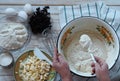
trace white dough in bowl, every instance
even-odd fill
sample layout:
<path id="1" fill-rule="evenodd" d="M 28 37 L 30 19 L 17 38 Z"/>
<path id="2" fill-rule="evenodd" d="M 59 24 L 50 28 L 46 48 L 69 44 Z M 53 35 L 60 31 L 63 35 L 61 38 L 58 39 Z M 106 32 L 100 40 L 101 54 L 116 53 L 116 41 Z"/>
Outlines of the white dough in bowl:
<path id="1" fill-rule="evenodd" d="M 82 76 L 88 77 L 92 77 L 96 75 L 91 75 L 91 63 L 93 60 L 91 59 L 92 55 L 97 56 L 105 60 L 108 65 L 108 68 L 109 70 L 112 69 L 112 68 L 118 60 L 120 48 L 119 43 L 119 39 L 113 27 L 107 23 L 103 20 L 95 17 L 78 17 L 80 18 L 75 18 L 75 19 L 67 23 L 61 31 L 58 37 L 57 45 L 58 51 L 59 53 L 63 54 L 63 55 L 66 59 L 69 65 L 71 71 L 76 74 Z M 86 41 L 84 44 L 84 42 L 80 45 L 80 42 L 79 42 L 81 35 L 82 35 L 85 34 L 89 36 L 92 42 L 92 45 L 90 45 L 90 49 L 88 49 L 90 43 L 88 42 L 87 44 L 86 38 L 82 41 Z M 83 43 L 83 46 L 80 46 L 82 45 Z M 86 46 L 87 48 L 87 49 L 85 48 Z M 90 56 L 91 54 L 91 58 Z M 91 53 L 88 53 L 89 52 Z"/>
<path id="2" fill-rule="evenodd" d="M 77 72 L 89 73 L 90 75 L 92 72 L 91 63 L 93 62 L 89 53 L 88 50 L 87 50 L 81 46 L 81 45 L 79 42 L 81 41 L 79 40 L 81 35 L 86 34 L 90 36 L 88 37 L 90 37 L 92 41 L 92 45 L 91 50 L 94 56 L 97 56 L 105 60 L 105 62 L 108 57 L 108 51 L 109 47 L 108 47 L 107 43 L 103 37 L 103 36 L 95 32 L 89 31 L 85 30 L 87 31 L 80 31 L 75 33 L 67 40 L 64 48 L 62 49 L 64 49 L 64 53 L 67 60 L 69 64 L 70 68 L 74 68 Z"/>
<path id="3" fill-rule="evenodd" d="M 0 46 L 4 47 L 5 48 L 10 50 L 13 49 L 17 49 L 21 47 L 26 41 L 28 36 L 28 33 L 26 28 L 23 24 L 19 23 L 3 23 L 2 27 L 1 25 L 0 27 L 1 31 L 0 29 L 0 38 L 1 42 L 0 40 Z"/>

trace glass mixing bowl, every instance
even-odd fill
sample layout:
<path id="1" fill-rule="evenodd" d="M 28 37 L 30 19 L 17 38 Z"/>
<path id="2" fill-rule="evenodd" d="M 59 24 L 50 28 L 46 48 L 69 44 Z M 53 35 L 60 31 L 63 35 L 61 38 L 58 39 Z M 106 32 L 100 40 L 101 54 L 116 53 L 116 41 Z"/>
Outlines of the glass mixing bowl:
<path id="1" fill-rule="evenodd" d="M 1 18 L 0 19 L 0 37 L 1 43 L 0 41 L 0 46 L 10 51 L 17 51 L 22 49 L 26 47 L 30 41 L 31 35 L 30 27 L 29 26 L 27 22 L 28 21 L 26 21 L 22 18 L 18 16 L 5 16 Z"/>

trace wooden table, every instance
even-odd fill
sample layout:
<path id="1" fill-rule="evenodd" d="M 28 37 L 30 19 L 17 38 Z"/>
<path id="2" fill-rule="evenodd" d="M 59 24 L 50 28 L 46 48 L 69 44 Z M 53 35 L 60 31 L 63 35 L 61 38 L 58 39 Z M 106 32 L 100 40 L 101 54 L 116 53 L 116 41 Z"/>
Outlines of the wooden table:
<path id="1" fill-rule="evenodd" d="M 52 24 L 53 27 L 52 28 L 53 30 L 60 31 L 61 29 L 59 21 L 60 21 L 59 18 L 59 13 L 60 15 L 59 11 L 58 6 L 65 5 L 70 5 L 83 3 L 95 1 L 105 1 L 106 4 L 110 7 L 114 9 L 120 10 L 120 1 L 118 0 L 69 0 L 71 1 L 67 0 L 55 0 L 57 1 L 53 0 L 0 0 L 0 18 L 1 17 L 5 15 L 1 13 L 5 9 L 9 7 L 15 8 L 18 11 L 23 10 L 23 8 L 24 4 L 28 3 L 32 4 L 34 9 L 38 7 L 39 6 L 50 5 L 50 7 L 51 17 L 53 21 Z M 15 81 L 14 78 L 13 72 L 13 68 L 9 69 L 3 69 L 1 66 L 0 69 L 0 81 Z M 37 46 L 38 47 L 41 49 L 45 50 L 46 48 L 42 45 L 41 38 L 37 36 L 33 35 L 31 36 L 31 40 L 27 47 L 23 50 L 24 51 L 30 49 L 32 49 Z M 84 78 L 76 75 L 72 75 L 75 77 L 72 77 L 76 80 L 74 81 L 92 81 L 97 79 L 91 78 Z M 16 60 L 20 55 L 22 51 L 19 52 L 20 53 L 13 54 L 15 60 L 16 62 Z M 113 70 L 114 71 L 116 71 L 115 67 Z"/>

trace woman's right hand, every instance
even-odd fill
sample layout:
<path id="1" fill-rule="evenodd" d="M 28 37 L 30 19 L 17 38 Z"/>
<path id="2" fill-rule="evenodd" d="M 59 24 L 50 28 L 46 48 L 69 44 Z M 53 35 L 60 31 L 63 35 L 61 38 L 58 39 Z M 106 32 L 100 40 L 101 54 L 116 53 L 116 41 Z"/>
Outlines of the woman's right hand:
<path id="1" fill-rule="evenodd" d="M 91 67 L 92 65 L 92 72 L 95 73 L 99 81 L 110 81 L 109 72 L 107 63 L 102 59 L 98 57 L 95 56 L 96 62 L 98 63 L 92 63 Z"/>

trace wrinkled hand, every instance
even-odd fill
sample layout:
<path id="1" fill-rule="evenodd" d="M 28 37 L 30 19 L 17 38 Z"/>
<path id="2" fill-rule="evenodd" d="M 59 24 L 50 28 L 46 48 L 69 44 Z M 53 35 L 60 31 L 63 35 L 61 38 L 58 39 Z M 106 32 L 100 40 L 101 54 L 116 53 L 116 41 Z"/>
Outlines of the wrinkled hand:
<path id="1" fill-rule="evenodd" d="M 72 77 L 70 72 L 69 67 L 67 63 L 61 54 L 58 54 L 57 49 L 54 50 L 53 62 L 53 66 L 57 72 L 61 75 L 62 81 L 72 81 Z"/>
<path id="2" fill-rule="evenodd" d="M 109 75 L 108 66 L 105 62 L 105 61 L 100 58 L 95 56 L 95 58 L 97 62 L 98 63 L 92 63 L 91 67 L 92 65 L 92 72 L 95 73 L 99 81 L 110 81 Z"/>

